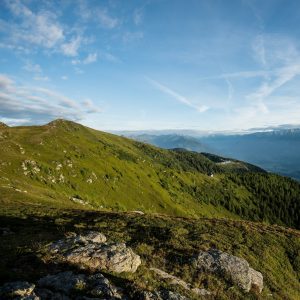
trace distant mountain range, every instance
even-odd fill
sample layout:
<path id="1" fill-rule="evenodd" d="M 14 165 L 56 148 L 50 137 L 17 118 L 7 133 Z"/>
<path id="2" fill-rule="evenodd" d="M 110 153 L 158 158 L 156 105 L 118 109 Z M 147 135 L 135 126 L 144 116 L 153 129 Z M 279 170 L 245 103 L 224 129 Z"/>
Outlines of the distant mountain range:
<path id="1" fill-rule="evenodd" d="M 159 135 L 156 131 L 155 134 L 139 134 L 136 132 L 127 136 L 137 140 L 149 143 L 166 149 L 179 148 L 200 152 L 208 152 L 245 161 L 259 166 L 269 171 L 300 180 L 300 129 L 285 125 L 278 127 L 257 129 L 257 132 L 244 134 L 211 134 L 203 135 L 202 133 L 197 136 L 195 131 L 192 135 L 188 134 L 184 135 L 175 133 L 166 135 L 164 130 Z"/>

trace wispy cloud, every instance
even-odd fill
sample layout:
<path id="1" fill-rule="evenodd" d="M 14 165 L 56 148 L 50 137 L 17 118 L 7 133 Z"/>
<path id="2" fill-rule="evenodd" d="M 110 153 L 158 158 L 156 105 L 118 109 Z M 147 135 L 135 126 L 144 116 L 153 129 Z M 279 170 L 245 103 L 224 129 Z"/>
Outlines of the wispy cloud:
<path id="1" fill-rule="evenodd" d="M 234 90 L 233 84 L 231 82 L 228 78 L 225 78 L 225 81 L 227 85 L 227 101 L 228 105 L 229 105 L 233 98 Z"/>
<path id="2" fill-rule="evenodd" d="M 117 17 L 113 17 L 106 8 L 103 8 L 98 6 L 90 7 L 86 1 L 79 1 L 79 8 L 78 13 L 79 17 L 85 21 L 92 21 L 104 28 L 108 29 L 112 29 L 118 26 L 121 22 Z"/>
<path id="3" fill-rule="evenodd" d="M 22 42 L 26 44 L 34 44 L 40 46 L 44 48 L 52 48 L 62 41 L 63 41 L 65 37 L 63 28 L 57 20 L 56 15 L 47 11 L 42 11 L 38 13 L 35 13 L 32 11 L 20 1 L 15 1 L 5 1 L 6 6 L 10 9 L 11 13 L 18 19 L 18 22 L 13 23 L 13 22 L 5 24 L 9 35 L 10 41 L 13 45 L 17 43 Z"/>
<path id="4" fill-rule="evenodd" d="M 88 64 L 93 63 L 97 61 L 97 57 L 98 57 L 97 53 L 91 53 L 83 60 L 83 64 Z"/>
<path id="5" fill-rule="evenodd" d="M 112 17 L 108 14 L 107 10 L 103 9 L 100 9 L 95 12 L 96 19 L 97 18 L 99 21 L 100 25 L 106 28 L 112 29 L 119 25 L 119 20 L 116 18 Z"/>
<path id="6" fill-rule="evenodd" d="M 120 62 L 120 61 L 117 57 L 112 54 L 108 52 L 98 52 L 100 53 L 95 52 L 87 55 L 85 58 L 81 59 L 75 58 L 77 59 L 72 59 L 71 63 L 74 65 L 85 65 L 97 62 L 99 60 L 106 61 L 114 63 Z"/>
<path id="7" fill-rule="evenodd" d="M 49 81 L 50 80 L 49 77 L 45 76 L 34 76 L 33 79 L 37 81 Z"/>
<path id="8" fill-rule="evenodd" d="M 269 76 L 272 72 L 271 71 L 263 70 L 256 70 L 254 71 L 241 71 L 230 73 L 225 73 L 213 76 L 202 77 L 198 79 L 201 80 L 221 79 L 243 79 L 261 77 L 265 77 Z"/>
<path id="9" fill-rule="evenodd" d="M 264 66 L 268 65 L 267 64 L 266 56 L 265 41 L 263 34 L 261 34 L 257 36 L 252 43 L 252 47 L 254 54 L 254 58 L 258 60 L 258 62 L 262 64 Z"/>
<path id="10" fill-rule="evenodd" d="M 152 85 L 160 91 L 170 96 L 174 99 L 181 103 L 182 103 L 196 110 L 201 113 L 206 111 L 210 108 L 205 105 L 197 105 L 193 103 L 186 97 L 176 92 L 170 88 L 150 78 L 146 78 Z"/>
<path id="11" fill-rule="evenodd" d="M 81 46 L 83 41 L 81 36 L 78 36 L 74 37 L 68 42 L 61 45 L 61 49 L 63 53 L 67 56 L 69 56 L 73 57 L 78 55 L 78 51 Z"/>
<path id="12" fill-rule="evenodd" d="M 133 42 L 133 41 L 143 39 L 144 35 L 145 34 L 141 31 L 131 32 L 128 31 L 124 33 L 122 37 L 124 43 Z"/>
<path id="13" fill-rule="evenodd" d="M 142 23 L 143 19 L 143 8 L 137 8 L 139 9 L 135 9 L 133 13 L 133 21 L 136 26 L 140 25 Z"/>
<path id="14" fill-rule="evenodd" d="M 99 109 L 90 99 L 81 103 L 57 92 L 49 89 L 38 87 L 29 87 L 18 84 L 6 75 L 0 74 L 0 117 L 3 117 L 17 120 L 22 119 L 30 120 L 30 122 L 37 122 L 39 123 L 46 122 L 52 119 L 61 117 L 76 120 L 82 119 L 88 114 L 101 112 Z"/>
<path id="15" fill-rule="evenodd" d="M 300 74 L 300 64 L 295 64 L 297 65 L 292 65 L 285 67 L 279 69 L 274 72 L 274 76 L 273 80 L 269 80 L 268 82 L 263 82 L 263 83 L 259 88 L 258 90 L 253 93 L 249 94 L 247 97 L 250 99 L 263 100 L 271 95 L 279 88 L 296 77 L 296 76 Z"/>
<path id="16" fill-rule="evenodd" d="M 42 73 L 42 70 L 40 65 L 39 64 L 35 64 L 28 61 L 27 61 L 25 65 L 24 64 L 23 69 L 29 72 L 36 73 Z"/>

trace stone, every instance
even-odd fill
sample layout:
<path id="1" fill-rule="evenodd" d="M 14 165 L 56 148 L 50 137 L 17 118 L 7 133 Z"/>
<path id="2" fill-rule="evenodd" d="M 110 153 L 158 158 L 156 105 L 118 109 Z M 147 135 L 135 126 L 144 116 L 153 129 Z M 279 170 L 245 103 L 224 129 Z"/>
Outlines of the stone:
<path id="1" fill-rule="evenodd" d="M 74 272 L 68 271 L 64 272 L 52 275 L 48 275 L 40 279 L 37 283 L 39 287 L 49 289 L 58 292 L 62 292 L 66 294 L 69 294 L 70 292 L 79 288 L 85 288 L 87 284 L 86 283 L 86 276 L 82 274 L 76 275 L 72 273 Z"/>
<path id="2" fill-rule="evenodd" d="M 165 279 L 170 281 L 169 283 L 172 285 L 176 285 L 180 286 L 185 289 L 197 295 L 203 296 L 205 295 L 209 295 L 212 294 L 208 291 L 204 289 L 194 288 L 192 288 L 191 284 L 186 283 L 186 282 L 181 279 L 166 272 L 160 269 L 154 268 L 150 268 L 150 270 L 151 270 L 157 274 L 160 278 Z"/>
<path id="3" fill-rule="evenodd" d="M 0 229 L 0 233 L 1 232 L 3 236 L 8 235 L 14 234 L 13 233 L 10 228 L 6 227 L 1 227 Z"/>
<path id="4" fill-rule="evenodd" d="M 71 271 L 67 271 L 52 275 L 48 275 L 42 278 L 38 282 L 38 288 L 39 286 L 38 295 L 43 295 L 42 299 L 61 299 L 69 299 L 68 295 L 75 291 L 79 291 L 90 295 L 94 297 L 107 297 L 107 299 L 122 299 L 122 290 L 117 288 L 105 277 L 100 273 L 88 276 L 83 274 L 75 274 Z"/>
<path id="5" fill-rule="evenodd" d="M 26 299 L 39 300 L 39 298 L 35 295 L 34 291 L 35 285 L 27 282 L 25 281 L 17 281 L 15 282 L 10 282 L 3 285 L 0 289 L 0 299 Z"/>
<path id="6" fill-rule="evenodd" d="M 116 287 L 110 283 L 108 279 L 103 276 L 103 275 L 99 273 L 94 275 L 93 275 L 88 278 L 88 286 L 90 290 L 90 294 L 97 297 L 108 296 L 114 299 L 122 299 L 122 290 Z"/>
<path id="7" fill-rule="evenodd" d="M 124 243 L 105 243 L 106 237 L 100 233 L 96 232 L 89 232 L 86 234 L 74 235 L 68 238 L 60 240 L 51 244 L 49 248 L 52 253 L 56 255 L 58 259 L 64 262 L 67 262 L 82 269 L 99 270 L 105 270 L 118 273 L 125 272 L 135 272 L 141 263 L 140 257 L 134 253 L 132 249 L 127 247 Z"/>
<path id="8" fill-rule="evenodd" d="M 36 293 L 40 298 L 42 300 L 70 300 L 72 299 L 68 296 L 60 292 L 52 292 L 51 290 L 43 288 L 38 288 L 36 289 Z"/>
<path id="9" fill-rule="evenodd" d="M 261 293 L 263 289 L 263 275 L 259 272 L 255 270 L 250 267 L 249 269 L 251 280 L 251 289 L 256 292 Z"/>
<path id="10" fill-rule="evenodd" d="M 245 259 L 234 256 L 216 249 L 211 249 L 208 251 L 200 251 L 198 255 L 193 260 L 195 267 L 200 270 L 213 273 L 219 275 L 224 276 L 228 276 L 234 284 L 235 284 L 245 291 L 248 292 L 253 288 L 260 292 L 262 291 L 263 285 L 263 278 L 262 274 L 250 268 L 249 263 Z"/>
<path id="11" fill-rule="evenodd" d="M 155 292 L 144 291 L 137 297 L 133 298 L 135 299 L 140 300 L 189 300 L 187 297 L 183 296 L 178 293 L 173 292 L 168 290 L 163 290 L 159 291 L 153 291 Z"/>

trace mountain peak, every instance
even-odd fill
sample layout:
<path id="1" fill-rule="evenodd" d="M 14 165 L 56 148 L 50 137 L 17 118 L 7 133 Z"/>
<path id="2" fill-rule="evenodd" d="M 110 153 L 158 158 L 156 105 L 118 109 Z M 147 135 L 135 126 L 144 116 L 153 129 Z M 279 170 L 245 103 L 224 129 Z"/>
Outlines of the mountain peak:
<path id="1" fill-rule="evenodd" d="M 6 124 L 2 122 L 0 122 L 0 129 L 3 128 L 7 128 L 10 127 Z"/>
<path id="2" fill-rule="evenodd" d="M 51 128 L 61 128 L 66 129 L 70 131 L 71 130 L 77 130 L 82 127 L 84 126 L 80 124 L 70 120 L 62 119 L 56 119 L 52 121 L 45 125 Z"/>

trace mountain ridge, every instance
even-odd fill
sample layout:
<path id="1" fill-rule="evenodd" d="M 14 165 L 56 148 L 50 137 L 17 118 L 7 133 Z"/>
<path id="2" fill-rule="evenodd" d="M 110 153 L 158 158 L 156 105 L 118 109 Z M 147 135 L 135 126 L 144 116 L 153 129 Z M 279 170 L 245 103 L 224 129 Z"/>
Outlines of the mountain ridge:
<path id="1" fill-rule="evenodd" d="M 71 121 L 56 120 L 43 126 L 16 127 L 1 129 L 0 147 L 3 154 L 1 166 L 1 190 L 6 199 L 12 199 L 12 194 L 18 199 L 23 197 L 39 203 L 49 203 L 71 207 L 75 205 L 85 205 L 90 208 L 127 211 L 132 210 L 140 210 L 147 212 L 167 213 L 175 215 L 192 217 L 209 216 L 217 216 L 255 220 L 263 220 L 267 222 L 298 226 L 297 202 L 292 198 L 300 193 L 299 183 L 272 174 L 268 174 L 263 170 L 240 161 L 220 158 L 223 162 L 216 162 L 212 158 L 199 153 L 165 150 L 125 138 L 94 130 Z M 293 193 L 283 202 L 286 189 L 290 189 Z M 283 191 L 275 197 L 276 186 Z M 287 211 L 292 210 L 292 215 Z"/>

